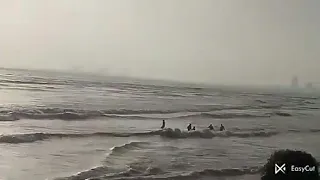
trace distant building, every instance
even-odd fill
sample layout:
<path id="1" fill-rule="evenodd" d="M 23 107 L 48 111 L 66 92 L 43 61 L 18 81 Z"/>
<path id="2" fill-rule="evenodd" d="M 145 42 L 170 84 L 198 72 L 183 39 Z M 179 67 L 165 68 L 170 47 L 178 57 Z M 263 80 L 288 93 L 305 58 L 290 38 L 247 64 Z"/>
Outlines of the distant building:
<path id="1" fill-rule="evenodd" d="M 294 76 L 296 77 L 293 77 L 291 85 L 294 89 L 295 88 L 299 87 L 298 77 Z"/>
<path id="2" fill-rule="evenodd" d="M 306 88 L 311 89 L 313 88 L 313 84 L 309 82 L 309 83 L 306 84 Z"/>

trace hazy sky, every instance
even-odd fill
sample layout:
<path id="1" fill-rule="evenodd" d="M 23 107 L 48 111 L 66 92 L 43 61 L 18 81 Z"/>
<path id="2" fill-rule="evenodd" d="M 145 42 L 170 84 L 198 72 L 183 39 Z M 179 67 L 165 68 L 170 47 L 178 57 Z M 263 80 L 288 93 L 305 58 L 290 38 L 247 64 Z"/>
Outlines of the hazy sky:
<path id="1" fill-rule="evenodd" d="M 297 75 L 303 80 L 320 81 L 320 0 L 314 0 L 157 0 L 0 0 L 0 66 L 11 67 L 64 69 L 77 68 L 91 71 L 106 72 L 116 74 L 189 81 L 216 83 L 273 84 L 290 83 L 292 76 Z"/>

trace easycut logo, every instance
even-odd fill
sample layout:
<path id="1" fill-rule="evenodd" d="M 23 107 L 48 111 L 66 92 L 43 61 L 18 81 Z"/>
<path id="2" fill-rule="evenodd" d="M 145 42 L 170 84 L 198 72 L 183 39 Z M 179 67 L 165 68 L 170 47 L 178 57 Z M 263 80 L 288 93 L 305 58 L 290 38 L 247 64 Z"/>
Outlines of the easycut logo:
<path id="1" fill-rule="evenodd" d="M 315 166 L 311 166 L 307 165 L 305 167 L 301 167 L 292 165 L 291 167 L 291 171 L 294 172 L 303 172 L 301 173 L 306 172 L 311 172 L 317 170 L 315 169 L 316 167 Z"/>
<path id="2" fill-rule="evenodd" d="M 278 174 L 280 172 L 284 174 L 285 174 L 286 169 L 285 164 L 282 164 L 281 166 L 277 164 L 275 164 L 275 174 Z"/>

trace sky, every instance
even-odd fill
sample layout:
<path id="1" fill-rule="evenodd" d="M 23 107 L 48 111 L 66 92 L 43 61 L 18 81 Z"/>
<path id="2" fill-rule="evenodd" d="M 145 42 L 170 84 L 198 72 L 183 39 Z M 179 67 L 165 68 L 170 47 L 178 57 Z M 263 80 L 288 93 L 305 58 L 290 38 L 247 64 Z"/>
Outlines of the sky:
<path id="1" fill-rule="evenodd" d="M 206 83 L 221 84 L 290 84 L 293 76 L 297 75 L 302 82 L 320 82 L 320 10 L 320 0 L 292 0 L 288 1 L 270 0 L 89 0 L 0 0 L 0 66 L 10 68 L 33 68 L 63 70 L 78 70 L 106 74 Z"/>

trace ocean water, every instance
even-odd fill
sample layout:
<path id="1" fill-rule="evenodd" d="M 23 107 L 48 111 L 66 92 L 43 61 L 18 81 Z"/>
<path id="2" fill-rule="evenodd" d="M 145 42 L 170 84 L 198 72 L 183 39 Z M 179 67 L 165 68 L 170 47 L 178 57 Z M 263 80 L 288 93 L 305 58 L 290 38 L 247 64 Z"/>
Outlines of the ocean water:
<path id="1" fill-rule="evenodd" d="M 0 74 L 0 180 L 76 180 L 131 179 L 191 180 L 204 179 L 231 180 L 260 179 L 259 170 L 273 151 L 286 148 L 304 150 L 313 154 L 320 161 L 320 145 L 319 141 L 320 129 L 320 95 L 289 92 L 215 87 L 212 88 L 137 81 L 69 74 L 1 69 Z M 226 132 L 210 131 L 205 129 L 211 123 L 217 127 L 222 123 L 226 128 Z M 196 127 L 196 131 L 186 132 L 187 123 L 191 123 Z M 162 119 L 166 120 L 167 129 L 160 131 Z"/>

